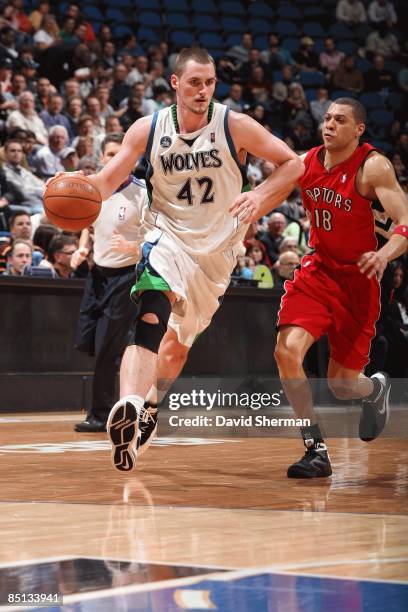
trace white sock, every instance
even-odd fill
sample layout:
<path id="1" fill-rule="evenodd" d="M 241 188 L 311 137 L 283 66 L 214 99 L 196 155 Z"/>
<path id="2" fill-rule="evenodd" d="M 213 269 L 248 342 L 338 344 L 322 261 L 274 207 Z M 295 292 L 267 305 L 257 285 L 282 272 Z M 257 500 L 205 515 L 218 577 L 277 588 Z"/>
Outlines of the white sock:
<path id="1" fill-rule="evenodd" d="M 136 395 L 126 395 L 128 396 L 121 397 L 118 403 L 120 402 L 121 403 L 129 401 L 130 402 L 134 405 L 139 415 L 144 404 L 144 400 L 145 399 L 140 396 Z"/>

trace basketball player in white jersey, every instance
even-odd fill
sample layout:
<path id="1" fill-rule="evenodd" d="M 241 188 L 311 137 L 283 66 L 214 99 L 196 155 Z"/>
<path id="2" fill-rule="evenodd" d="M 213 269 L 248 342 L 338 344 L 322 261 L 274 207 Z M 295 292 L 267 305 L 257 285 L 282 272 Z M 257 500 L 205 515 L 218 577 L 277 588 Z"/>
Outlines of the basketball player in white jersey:
<path id="1" fill-rule="evenodd" d="M 106 431 L 106 422 L 114 400 L 115 379 L 135 316 L 135 308 L 129 298 L 129 293 L 134 281 L 135 266 L 140 256 L 140 248 L 143 234 L 141 223 L 143 211 L 147 204 L 147 193 L 145 184 L 132 176 L 128 176 L 125 180 L 107 200 L 103 201 L 100 215 L 93 225 L 93 245 L 95 265 L 88 275 L 80 310 L 76 343 L 77 349 L 96 356 L 92 392 L 92 406 L 83 422 L 76 424 L 75 430 L 79 432 L 95 432 Z M 104 166 L 119 152 L 124 134 L 109 134 L 102 142 L 101 164 Z M 89 229 L 87 229 L 82 231 L 79 250 L 84 258 L 92 246 Z"/>
<path id="2" fill-rule="evenodd" d="M 125 351 L 121 367 L 120 399 L 110 413 L 107 428 L 112 445 L 112 462 L 119 471 L 127 471 L 133 468 L 140 441 L 139 416 L 144 413 L 144 400 L 156 379 L 158 350 L 169 323 L 173 356 L 186 354 L 195 337 L 208 326 L 226 289 L 248 225 L 278 206 L 293 189 L 304 169 L 302 161 L 281 141 L 248 116 L 228 111 L 226 106 L 212 102 L 216 81 L 214 61 L 203 48 L 185 49 L 179 54 L 171 83 L 177 94 L 177 104 L 135 122 L 127 132 L 119 152 L 98 174 L 89 176 L 105 200 L 126 179 L 140 156 L 144 153 L 148 161 L 147 186 L 150 204 L 144 221 L 148 230 L 137 271 L 137 281 L 132 294 L 138 301 L 138 309 L 132 341 Z M 254 190 L 241 193 L 246 184 L 244 174 L 247 151 L 278 166 L 277 170 Z"/>

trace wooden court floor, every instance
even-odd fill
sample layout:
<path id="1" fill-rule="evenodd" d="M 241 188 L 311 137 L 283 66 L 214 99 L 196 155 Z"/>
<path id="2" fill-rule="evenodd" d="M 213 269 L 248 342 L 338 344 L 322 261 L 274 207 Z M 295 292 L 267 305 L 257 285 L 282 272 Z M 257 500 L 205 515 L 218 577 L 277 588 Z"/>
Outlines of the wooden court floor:
<path id="1" fill-rule="evenodd" d="M 241 571 L 262 568 L 283 574 L 301 576 L 327 576 L 363 580 L 408 582 L 408 440 L 384 437 L 368 445 L 356 439 L 328 440 L 334 473 L 332 478 L 307 481 L 286 479 L 286 466 L 302 454 L 302 445 L 296 439 L 158 439 L 141 458 L 137 469 L 130 474 L 118 474 L 110 465 L 108 445 L 105 434 L 77 434 L 72 429 L 80 414 L 60 415 L 1 415 L 0 420 L 0 466 L 1 504 L 0 588 L 10 588 L 10 571 L 2 582 L 2 569 L 30 566 L 51 560 L 92 559 L 96 562 L 145 564 L 151 582 L 175 580 L 174 567 Z M 139 580 L 140 571 L 121 581 L 119 577 L 109 588 L 127 588 Z M 57 586 L 70 595 L 74 595 L 66 577 Z"/>

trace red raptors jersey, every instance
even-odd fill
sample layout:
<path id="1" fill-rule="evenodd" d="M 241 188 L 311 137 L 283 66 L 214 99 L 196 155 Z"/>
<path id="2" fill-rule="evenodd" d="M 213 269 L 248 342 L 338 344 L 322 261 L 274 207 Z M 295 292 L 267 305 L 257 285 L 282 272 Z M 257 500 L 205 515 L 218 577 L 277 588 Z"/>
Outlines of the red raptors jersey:
<path id="1" fill-rule="evenodd" d="M 304 207 L 310 214 L 311 228 L 310 245 L 324 264 L 330 267 L 337 267 L 345 265 L 356 264 L 364 252 L 376 250 L 375 224 L 370 200 L 363 197 L 357 192 L 355 184 L 357 172 L 369 153 L 375 149 L 370 144 L 361 144 L 348 159 L 327 171 L 317 155 L 325 148 L 323 146 L 315 147 L 308 152 L 305 159 L 305 172 L 300 182 Z"/>

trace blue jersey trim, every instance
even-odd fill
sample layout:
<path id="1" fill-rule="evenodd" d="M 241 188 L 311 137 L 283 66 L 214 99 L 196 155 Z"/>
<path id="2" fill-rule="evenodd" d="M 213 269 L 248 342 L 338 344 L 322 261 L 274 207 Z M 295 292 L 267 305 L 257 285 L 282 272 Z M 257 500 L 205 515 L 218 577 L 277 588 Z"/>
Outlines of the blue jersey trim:
<path id="1" fill-rule="evenodd" d="M 229 113 L 230 109 L 227 107 L 225 111 L 224 118 L 224 131 L 226 139 L 231 155 L 235 162 L 241 174 L 242 180 L 242 186 L 243 188 L 248 185 L 247 168 L 248 165 L 247 162 L 245 164 L 241 164 L 238 157 L 232 138 L 230 132 L 228 122 Z"/>
<path id="2" fill-rule="evenodd" d="M 152 121 L 146 148 L 145 155 L 146 158 L 149 162 L 153 142 L 155 130 L 156 125 L 158 116 L 158 111 L 156 111 L 153 115 Z"/>
<path id="3" fill-rule="evenodd" d="M 154 136 L 158 115 L 158 111 L 156 111 L 153 116 L 149 135 L 145 153 L 145 157 L 147 164 L 146 179 L 145 177 L 147 190 L 148 195 L 149 207 L 150 208 L 152 204 L 152 197 L 153 187 L 150 180 L 153 175 L 154 171 L 150 159 L 151 152 Z"/>

